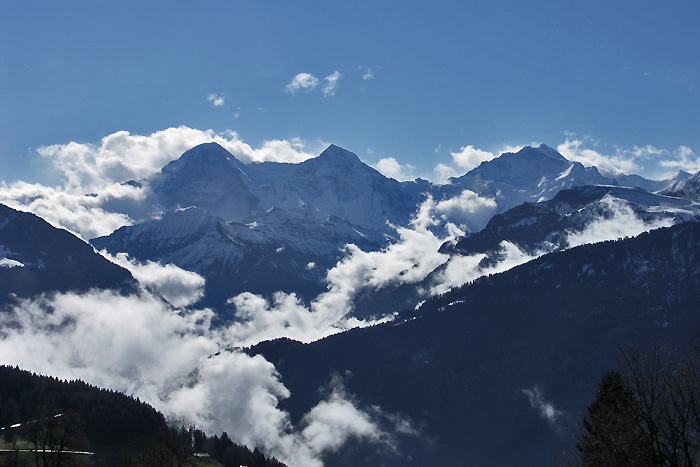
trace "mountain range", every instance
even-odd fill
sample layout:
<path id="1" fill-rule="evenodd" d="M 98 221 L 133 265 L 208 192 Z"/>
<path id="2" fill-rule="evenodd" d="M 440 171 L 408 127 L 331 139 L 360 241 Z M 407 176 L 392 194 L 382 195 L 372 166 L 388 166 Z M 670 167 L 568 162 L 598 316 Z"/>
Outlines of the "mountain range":
<path id="1" fill-rule="evenodd" d="M 634 345 L 645 346 L 658 339 L 678 346 L 696 335 L 700 324 L 700 223 L 690 222 L 645 233 L 636 238 L 586 245 L 544 256 L 500 274 L 482 278 L 430 300 L 416 310 L 403 313 L 395 321 L 363 329 L 355 329 L 307 344 L 285 339 L 261 343 L 248 351 L 252 354 L 261 354 L 275 365 L 293 395 L 283 406 L 298 418 L 321 397 L 317 390 L 336 375 L 343 375 L 348 391 L 367 405 L 409 418 L 419 435 L 403 438 L 399 452 L 371 452 L 372 459 L 383 465 L 412 465 L 547 466 L 557 456 L 572 448 L 584 407 L 594 399 L 596 382 L 604 372 L 616 367 L 620 349 Z"/>
<path id="2" fill-rule="evenodd" d="M 122 253 L 142 264 L 173 265 L 204 277 L 204 295 L 179 313 L 209 308 L 216 329 L 249 324 L 255 314 L 233 297 L 257 297 L 266 304 L 266 322 L 279 325 L 278 339 L 260 342 L 244 351 L 270 361 L 292 396 L 279 402 L 294 425 L 306 423 L 308 413 L 323 404 L 332 381 L 341 380 L 351 401 L 382 421 L 390 440 L 369 445 L 356 438 L 324 456 L 327 465 L 524 465 L 543 465 L 551 457 L 568 449 L 583 409 L 595 394 L 594 381 L 614 366 L 620 347 L 660 340 L 676 344 L 691 338 L 700 323 L 700 255 L 700 174 L 680 172 L 665 181 L 648 180 L 635 175 L 611 175 L 569 160 L 545 145 L 504 154 L 440 185 L 419 179 L 402 183 L 381 174 L 348 151 L 332 145 L 317 157 L 298 164 L 268 162 L 243 164 L 218 144 L 210 143 L 192 148 L 154 174 L 128 183 L 145 193 L 139 208 L 125 213 L 137 222 L 86 242 L 32 214 L 0 206 L 0 305 L 6 311 L 23 298 L 70 291 L 114 290 L 123 295 L 145 293 L 130 272 L 106 259 Z M 287 338 L 296 326 L 308 326 L 323 306 L 337 311 L 336 321 L 376 323 L 366 328 L 326 323 L 317 335 L 328 337 L 300 342 Z M 296 321 L 270 304 L 294 302 Z"/>
<path id="3" fill-rule="evenodd" d="M 397 229 L 408 228 L 428 199 L 435 203 L 432 230 L 447 239 L 446 225 L 457 225 L 464 235 L 453 249 L 447 245 L 441 251 L 448 254 L 474 253 L 473 246 L 486 237 L 492 251 L 506 239 L 530 252 L 535 249 L 546 252 L 564 248 L 569 244 L 555 236 L 584 230 L 586 226 L 627 206 L 646 225 L 668 225 L 694 217 L 699 213 L 690 200 L 673 198 L 683 176 L 659 182 L 636 177 L 621 177 L 638 185 L 653 186 L 667 195 L 649 193 L 642 188 L 621 186 L 618 180 L 605 177 L 595 168 L 569 161 L 548 146 L 526 148 L 483 163 L 466 174 L 440 185 L 421 180 L 401 183 L 386 177 L 362 162 L 355 154 L 333 145 L 317 157 L 298 164 L 269 162 L 244 165 L 215 142 L 192 148 L 151 177 L 130 183 L 147 188 L 149 209 L 157 217 L 135 225 L 122 227 L 109 236 L 92 239 L 91 244 L 112 254 L 124 252 L 136 260 L 170 263 L 202 275 L 206 280 L 204 305 L 216 308 L 222 316 L 234 317 L 236 313 L 227 300 L 245 291 L 268 297 L 278 291 L 293 293 L 308 302 L 328 288 L 326 272 L 345 256 L 344 245 L 351 244 L 366 252 L 379 251 L 401 241 Z M 562 190 L 574 192 L 556 197 Z M 506 232 L 503 222 L 513 224 Z M 609 187 L 585 190 L 587 186 Z M 399 310 L 383 309 L 383 314 Z M 495 227 L 500 233 L 492 236 Z"/>

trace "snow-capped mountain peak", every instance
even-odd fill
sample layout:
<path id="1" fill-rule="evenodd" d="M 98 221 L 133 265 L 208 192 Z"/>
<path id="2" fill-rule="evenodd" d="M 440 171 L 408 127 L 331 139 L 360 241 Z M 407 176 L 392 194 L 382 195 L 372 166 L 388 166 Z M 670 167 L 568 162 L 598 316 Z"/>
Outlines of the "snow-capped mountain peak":
<path id="1" fill-rule="evenodd" d="M 331 162 L 336 163 L 340 163 L 344 162 L 348 163 L 361 163 L 359 157 L 355 154 L 347 150 L 333 144 L 332 144 L 319 155 L 317 159 Z"/>

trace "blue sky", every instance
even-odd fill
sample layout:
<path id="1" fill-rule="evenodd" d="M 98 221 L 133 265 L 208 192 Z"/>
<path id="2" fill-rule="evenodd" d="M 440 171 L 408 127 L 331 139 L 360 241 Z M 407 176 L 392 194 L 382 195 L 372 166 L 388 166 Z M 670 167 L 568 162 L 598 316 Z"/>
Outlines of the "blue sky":
<path id="1" fill-rule="evenodd" d="M 99 146 L 102 138 L 124 129 L 134 135 L 149 135 L 179 125 L 221 134 L 230 129 L 255 149 L 268 140 L 285 140 L 311 154 L 333 142 L 354 152 L 371 165 L 393 157 L 405 174 L 431 176 L 439 163 L 461 174 L 469 168 L 455 158 L 465 147 L 497 154 L 503 149 L 533 143 L 566 146 L 585 160 L 587 150 L 609 161 L 633 162 L 632 168 L 649 176 L 679 168 L 700 170 L 700 36 L 697 32 L 700 5 L 697 1 L 534 2 L 405 1 L 148 1 L 0 1 L 0 180 L 47 181 L 52 168 L 36 149 L 72 141 Z M 289 85 L 302 72 L 315 77 L 317 86 L 292 92 Z M 653 166 L 659 160 L 667 161 L 663 167 Z"/>

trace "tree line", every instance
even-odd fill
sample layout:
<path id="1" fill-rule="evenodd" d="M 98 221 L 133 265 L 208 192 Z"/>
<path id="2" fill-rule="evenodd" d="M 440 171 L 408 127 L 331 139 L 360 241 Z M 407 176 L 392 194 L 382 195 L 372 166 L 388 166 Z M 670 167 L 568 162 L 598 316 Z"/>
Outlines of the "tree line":
<path id="1" fill-rule="evenodd" d="M 252 452 L 248 447 L 237 445 L 224 433 L 220 436 L 208 437 L 200 428 L 169 424 L 161 413 L 138 399 L 111 390 L 101 389 L 81 381 L 63 381 L 52 377 L 42 376 L 10 366 L 0 366 L 0 441 L 6 451 L 0 454 L 0 465 L 17 466 L 29 465 L 58 467 L 76 465 L 147 467 L 188 467 L 192 465 L 212 465 L 261 467 L 285 465 L 273 458 L 268 458 L 256 448 Z M 79 451 L 92 454 L 72 454 L 68 451 Z"/>

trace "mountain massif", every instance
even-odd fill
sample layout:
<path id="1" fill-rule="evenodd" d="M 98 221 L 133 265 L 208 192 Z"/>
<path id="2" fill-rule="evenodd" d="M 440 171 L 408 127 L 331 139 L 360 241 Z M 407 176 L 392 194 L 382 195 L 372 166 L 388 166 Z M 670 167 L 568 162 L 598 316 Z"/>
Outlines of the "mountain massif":
<path id="1" fill-rule="evenodd" d="M 215 142 L 194 147 L 153 175 L 127 183 L 142 190 L 144 200 L 129 215 L 135 222 L 89 244 L 31 214 L 0 206 L 0 302 L 6 312 L 22 298 L 58 292 L 109 289 L 125 294 L 145 293 L 130 274 L 96 252 L 127 253 L 131 260 L 177 266 L 205 278 L 202 299 L 177 312 L 181 318 L 205 307 L 213 317 L 211 335 L 222 341 L 222 352 L 243 344 L 223 339 L 230 325 L 256 330 L 258 312 L 278 337 L 243 349 L 248 355 L 271 363 L 285 391 L 278 403 L 290 416 L 286 430 L 309 423 L 309 414 L 328 403 L 328 388 L 341 380 L 345 398 L 379 423 L 381 443 L 352 438 L 321 456 L 326 465 L 410 465 L 539 466 L 570 449 L 583 410 L 594 395 L 596 381 L 616 364 L 620 348 L 660 341 L 676 345 L 693 338 L 700 325 L 700 208 L 698 194 L 700 175 L 680 172 L 668 180 L 648 180 L 632 174 L 614 176 L 569 160 L 545 145 L 504 154 L 440 185 L 419 179 L 402 183 L 381 174 L 350 152 L 332 145 L 317 157 L 298 164 L 268 162 L 244 164 Z M 374 325 L 362 328 L 317 320 L 325 306 L 337 312 L 336 320 L 377 319 Z M 329 336 L 303 343 L 288 338 L 294 328 L 324 323 L 318 335 Z M 187 376 L 192 388 L 198 380 L 198 368 Z M 243 307 L 252 302 L 264 304 L 261 311 Z"/>
<path id="2" fill-rule="evenodd" d="M 433 184 L 423 180 L 401 183 L 386 177 L 364 163 L 353 153 L 332 145 L 318 157 L 298 164 L 268 162 L 244 165 L 215 142 L 193 148 L 149 178 L 133 183 L 148 189 L 150 212 L 160 213 L 155 219 L 118 229 L 109 236 L 92 239 L 91 244 L 112 254 L 124 252 L 135 260 L 168 263 L 199 273 L 206 279 L 204 305 L 216 308 L 222 316 L 235 317 L 236 311 L 227 301 L 244 291 L 269 297 L 277 291 L 293 293 L 308 302 L 328 288 L 326 274 L 346 253 L 343 246 L 351 244 L 366 252 L 379 251 L 400 241 L 397 229 L 409 227 L 428 199 L 437 204 L 431 229 L 438 235 L 446 235 L 447 224 L 457 225 L 465 235 L 455 246 L 446 245 L 442 253 L 463 255 L 482 251 L 486 243 L 492 251 L 505 239 L 525 250 L 547 252 L 568 247 L 567 233 L 582 232 L 589 224 L 627 209 L 645 225 L 669 225 L 695 217 L 699 213 L 692 201 L 648 192 L 636 185 L 655 186 L 660 191 L 673 185 L 673 181 L 655 182 L 640 177 L 623 179 L 635 183 L 632 187 L 620 186 L 620 181 L 605 177 L 595 168 L 569 161 L 546 145 L 500 156 L 445 184 Z M 399 310 L 391 307 L 380 310 L 382 315 Z"/>

